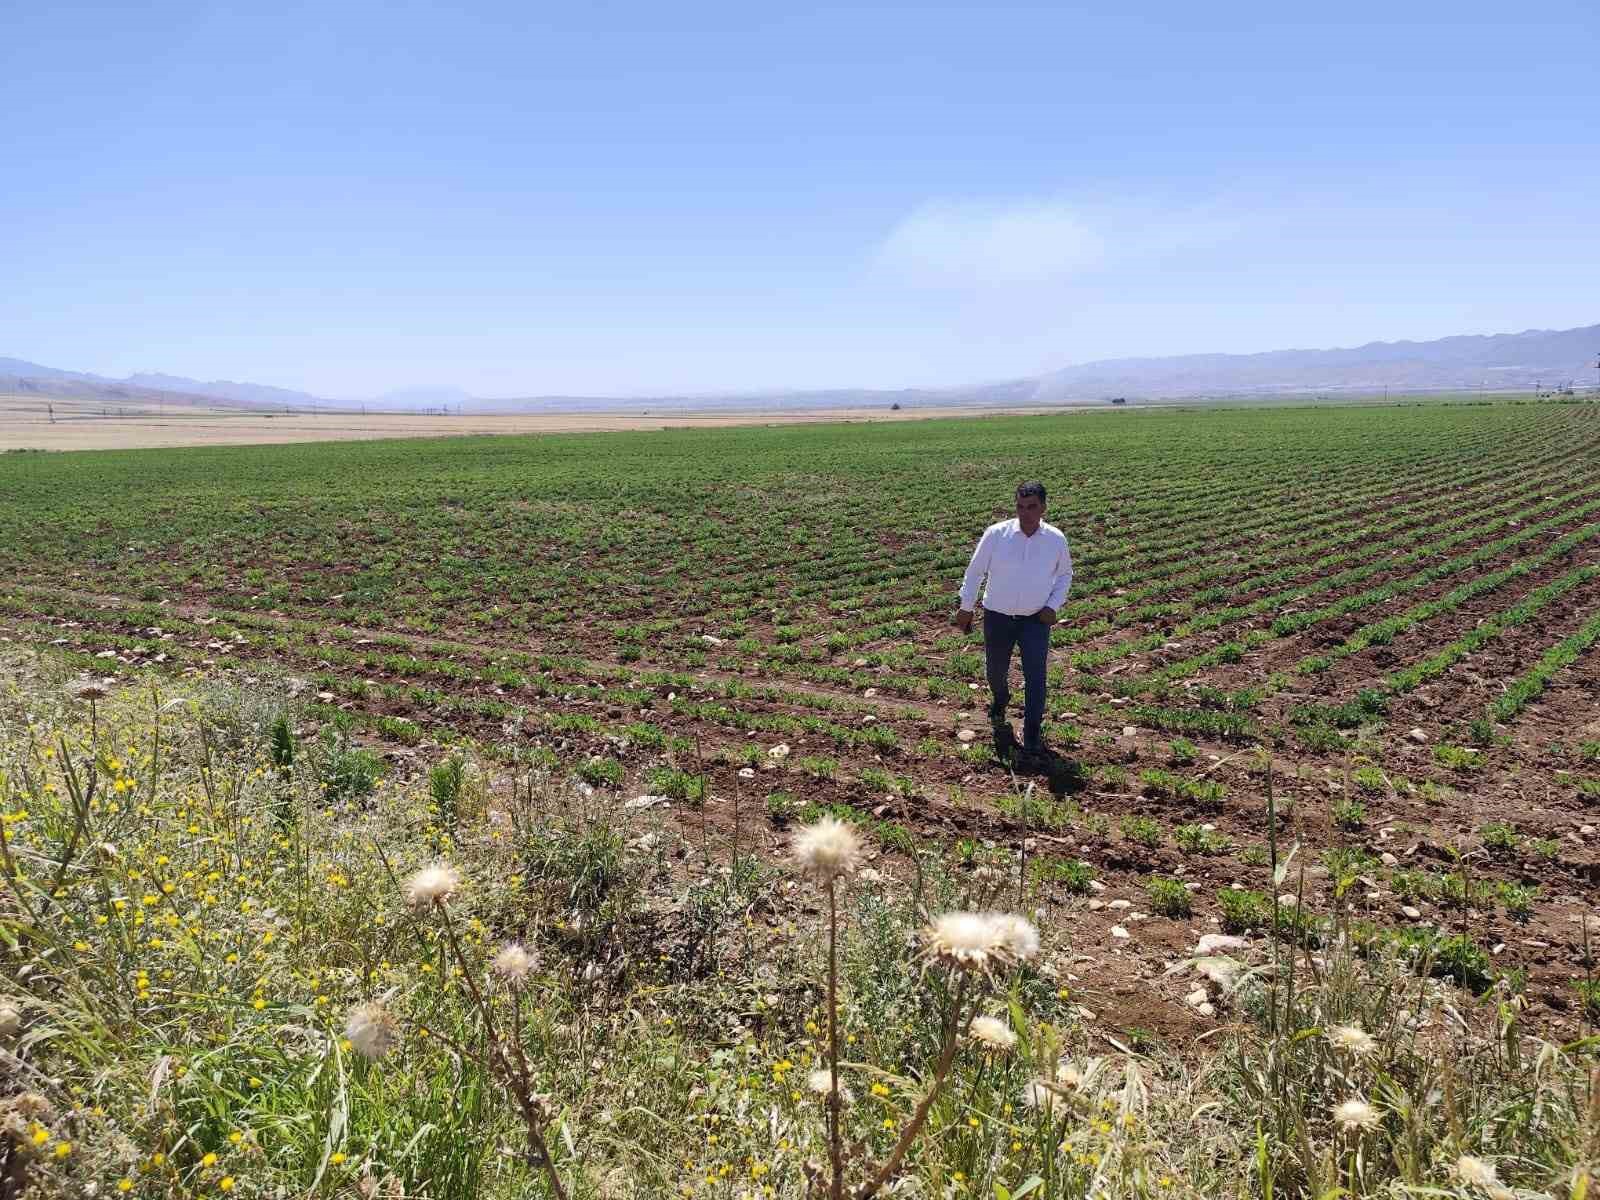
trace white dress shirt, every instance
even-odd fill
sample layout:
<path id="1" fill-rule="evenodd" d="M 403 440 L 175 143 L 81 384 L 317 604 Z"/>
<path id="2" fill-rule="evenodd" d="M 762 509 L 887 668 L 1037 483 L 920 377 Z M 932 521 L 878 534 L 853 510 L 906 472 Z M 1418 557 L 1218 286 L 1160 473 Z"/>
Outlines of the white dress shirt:
<path id="1" fill-rule="evenodd" d="M 1031 537 L 1024 534 L 1016 517 L 990 525 L 980 539 L 967 568 L 960 591 L 960 609 L 972 611 L 981 579 L 988 575 L 983 597 L 984 610 L 1016 616 L 1031 616 L 1046 607 L 1059 611 L 1069 592 L 1073 570 L 1067 539 L 1059 529 L 1043 521 Z"/>

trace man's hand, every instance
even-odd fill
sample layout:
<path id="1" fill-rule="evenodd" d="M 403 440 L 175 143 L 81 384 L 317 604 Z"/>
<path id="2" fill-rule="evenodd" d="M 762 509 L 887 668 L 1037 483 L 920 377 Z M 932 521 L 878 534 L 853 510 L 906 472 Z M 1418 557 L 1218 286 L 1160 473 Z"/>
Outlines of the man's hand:
<path id="1" fill-rule="evenodd" d="M 1055 609 L 1048 607 L 1043 607 L 1035 616 L 1041 623 L 1047 626 L 1055 624 L 1057 620 L 1057 613 Z"/>
<path id="2" fill-rule="evenodd" d="M 973 610 L 959 610 L 955 615 L 954 622 L 959 629 L 964 633 L 970 632 L 973 623 L 974 615 Z"/>

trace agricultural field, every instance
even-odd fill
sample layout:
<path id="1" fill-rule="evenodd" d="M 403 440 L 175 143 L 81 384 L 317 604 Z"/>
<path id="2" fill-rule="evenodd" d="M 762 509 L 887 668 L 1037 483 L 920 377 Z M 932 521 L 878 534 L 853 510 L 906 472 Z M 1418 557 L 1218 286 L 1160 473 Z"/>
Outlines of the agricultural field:
<path id="1" fill-rule="evenodd" d="M 944 1196 L 1586 1196 L 1599 1158 L 1600 936 L 1600 406 L 1438 405 L 1086 413 L 905 423 L 0 456 L 0 1070 L 0 1190 L 6 1194 L 685 1197 Z M 1035 476 L 1075 550 L 1075 586 L 1053 635 L 1047 758 L 1020 764 L 987 741 L 980 637 L 953 628 L 954 591 L 977 533 Z"/>
<path id="2" fill-rule="evenodd" d="M 973 858 L 992 845 L 1021 851 L 1047 900 L 1069 906 L 1095 998 L 1128 1026 L 1186 1038 L 1210 1024 L 1159 971 L 1201 931 L 1251 932 L 1272 921 L 1275 895 L 1303 888 L 1307 913 L 1353 904 L 1365 936 L 1431 949 L 1448 940 L 1462 980 L 1480 989 L 1506 976 L 1544 1020 L 1579 1028 L 1588 915 L 1600 885 L 1600 410 L 1590 404 L 1093 413 L 914 423 L 12 456 L 0 460 L 0 622 L 11 641 L 51 648 L 88 677 L 205 673 L 291 689 L 312 725 L 333 724 L 403 764 L 461 742 L 503 764 L 539 754 L 612 797 L 663 796 L 694 839 L 774 848 L 796 820 L 830 810 L 862 824 L 890 855 L 929 841 Z M 1019 772 L 987 743 L 980 638 L 951 627 L 954 590 L 976 535 L 1030 476 L 1051 486 L 1049 515 L 1072 539 L 1077 580 L 1052 639 L 1049 763 Z M 1286 883 L 1272 885 L 1273 860 L 1300 846 Z"/>

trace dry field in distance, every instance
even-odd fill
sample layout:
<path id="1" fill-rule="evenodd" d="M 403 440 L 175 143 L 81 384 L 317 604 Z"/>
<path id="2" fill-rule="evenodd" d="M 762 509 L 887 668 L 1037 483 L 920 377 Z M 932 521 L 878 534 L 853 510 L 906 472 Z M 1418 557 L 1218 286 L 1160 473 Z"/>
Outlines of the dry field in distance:
<path id="1" fill-rule="evenodd" d="M 791 412 L 650 410 L 645 404 L 635 413 L 532 413 L 441 415 L 332 411 L 320 413 L 261 412 L 235 408 L 140 405 L 117 406 L 88 401 L 53 400 L 56 419 L 52 421 L 44 400 L 35 396 L 0 395 L 0 451 L 27 449 L 55 451 L 166 448 L 386 439 L 648 430 L 758 425 L 854 422 L 892 422 L 1037 411 L 1025 408 L 914 407 L 891 412 L 890 407 L 821 409 Z M 1048 411 L 1069 410 L 1077 406 L 1052 405 Z"/>

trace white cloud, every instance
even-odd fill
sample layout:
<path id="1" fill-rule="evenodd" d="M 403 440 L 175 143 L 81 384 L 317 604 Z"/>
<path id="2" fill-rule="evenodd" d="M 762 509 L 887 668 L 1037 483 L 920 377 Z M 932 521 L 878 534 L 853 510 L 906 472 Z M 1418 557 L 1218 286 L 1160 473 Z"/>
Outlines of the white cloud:
<path id="1" fill-rule="evenodd" d="M 1102 240 L 1074 210 L 1062 204 L 1038 201 L 1006 204 L 938 202 L 921 207 L 902 220 L 879 247 L 877 259 L 879 266 L 921 282 L 972 286 L 1034 283 L 1078 273 L 1102 260 L 1106 249 Z"/>
<path id="2" fill-rule="evenodd" d="M 1080 205 L 1057 200 L 940 201 L 922 205 L 899 222 L 878 247 L 873 262 L 878 271 L 918 284 L 958 288 L 1015 287 L 1056 283 L 1091 273 L 1112 264 L 1214 244 L 1235 231 L 1237 224 L 1206 210 L 1168 211 L 1141 205 Z"/>

